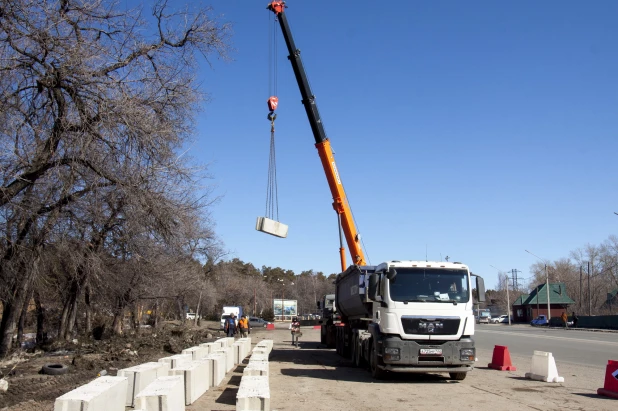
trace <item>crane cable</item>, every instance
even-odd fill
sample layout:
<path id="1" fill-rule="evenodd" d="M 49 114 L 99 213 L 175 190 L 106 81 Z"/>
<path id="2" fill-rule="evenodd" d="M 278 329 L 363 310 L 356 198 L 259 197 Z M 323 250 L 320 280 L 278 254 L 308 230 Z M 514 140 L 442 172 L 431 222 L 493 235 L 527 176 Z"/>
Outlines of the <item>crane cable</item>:
<path id="1" fill-rule="evenodd" d="M 270 96 L 267 102 L 269 110 L 267 118 L 271 124 L 270 149 L 268 171 L 268 179 L 266 199 L 266 209 L 265 216 L 270 219 L 277 221 L 279 220 L 278 200 L 278 193 L 276 167 L 275 132 L 275 120 L 278 115 L 274 113 L 278 104 L 278 98 L 276 97 L 277 89 L 277 42 L 276 29 L 277 19 L 275 15 L 274 24 L 269 24 L 269 47 L 268 92 Z M 269 20 L 273 19 L 269 12 Z"/>

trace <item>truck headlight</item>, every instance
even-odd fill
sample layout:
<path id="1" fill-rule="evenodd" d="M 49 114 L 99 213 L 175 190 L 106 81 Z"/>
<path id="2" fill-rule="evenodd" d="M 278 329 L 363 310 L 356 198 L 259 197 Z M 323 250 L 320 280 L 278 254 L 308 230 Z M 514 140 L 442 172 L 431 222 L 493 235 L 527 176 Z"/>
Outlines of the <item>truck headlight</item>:
<path id="1" fill-rule="evenodd" d="M 475 349 L 473 348 L 464 348 L 460 350 L 460 360 L 463 361 L 474 361 L 475 359 Z"/>
<path id="2" fill-rule="evenodd" d="M 386 347 L 384 350 L 384 354 L 383 359 L 386 361 L 399 361 L 400 359 L 400 348 Z"/>

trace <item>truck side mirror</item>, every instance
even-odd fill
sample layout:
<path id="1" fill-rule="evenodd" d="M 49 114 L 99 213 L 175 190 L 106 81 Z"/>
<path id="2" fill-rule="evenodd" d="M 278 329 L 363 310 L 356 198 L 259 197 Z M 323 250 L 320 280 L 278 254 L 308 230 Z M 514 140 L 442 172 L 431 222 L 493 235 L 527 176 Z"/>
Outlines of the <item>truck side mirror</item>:
<path id="1" fill-rule="evenodd" d="M 321 309 L 321 303 L 322 302 L 318 301 L 316 303 L 318 309 Z"/>
<path id="2" fill-rule="evenodd" d="M 478 302 L 484 302 L 486 301 L 485 296 L 485 290 L 484 281 L 482 277 L 478 276 L 476 276 L 476 282 L 477 298 Z"/>
<path id="3" fill-rule="evenodd" d="M 392 281 L 394 280 L 397 274 L 397 272 L 394 267 L 390 267 L 386 275 L 389 280 Z"/>
<path id="4" fill-rule="evenodd" d="M 372 274 L 369 276 L 368 283 L 368 296 L 370 299 L 375 301 L 377 299 L 379 276 L 378 274 Z"/>

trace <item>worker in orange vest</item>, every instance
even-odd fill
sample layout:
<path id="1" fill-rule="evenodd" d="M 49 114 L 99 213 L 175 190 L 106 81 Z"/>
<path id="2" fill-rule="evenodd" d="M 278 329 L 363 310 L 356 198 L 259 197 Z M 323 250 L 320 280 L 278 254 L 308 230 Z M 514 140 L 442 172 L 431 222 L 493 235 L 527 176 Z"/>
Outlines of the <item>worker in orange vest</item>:
<path id="1" fill-rule="evenodd" d="M 238 322 L 240 333 L 241 338 L 246 338 L 248 333 L 250 333 L 250 329 L 249 322 L 246 316 L 244 314 Z"/>

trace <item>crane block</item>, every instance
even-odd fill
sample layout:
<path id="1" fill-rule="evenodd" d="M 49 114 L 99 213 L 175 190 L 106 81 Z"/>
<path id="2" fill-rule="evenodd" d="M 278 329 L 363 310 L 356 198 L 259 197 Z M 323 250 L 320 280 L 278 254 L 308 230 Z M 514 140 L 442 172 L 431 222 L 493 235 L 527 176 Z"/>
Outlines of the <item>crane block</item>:
<path id="1" fill-rule="evenodd" d="M 266 217 L 258 217 L 256 223 L 256 230 L 275 236 L 283 238 L 287 237 L 288 230 L 288 226 L 277 221 L 270 219 Z"/>
<path id="2" fill-rule="evenodd" d="M 271 112 L 275 111 L 278 105 L 278 97 L 274 96 L 271 96 L 268 100 L 267 102 L 269 109 Z"/>

